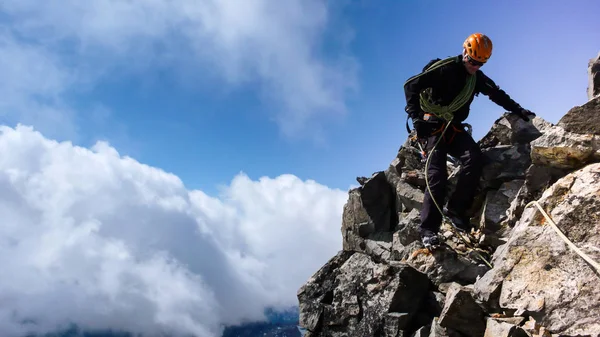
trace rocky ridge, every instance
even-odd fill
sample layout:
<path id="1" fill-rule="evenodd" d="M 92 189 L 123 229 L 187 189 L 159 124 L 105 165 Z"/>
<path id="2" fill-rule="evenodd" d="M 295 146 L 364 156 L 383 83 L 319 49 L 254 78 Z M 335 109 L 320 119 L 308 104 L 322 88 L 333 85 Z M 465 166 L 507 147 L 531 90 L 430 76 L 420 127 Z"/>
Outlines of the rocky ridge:
<path id="1" fill-rule="evenodd" d="M 422 247 L 418 235 L 419 213 L 425 187 L 424 164 L 417 150 L 407 140 L 387 169 L 358 179 L 361 186 L 350 191 L 343 213 L 341 228 L 344 247 L 321 268 L 299 289 L 300 325 L 308 331 L 306 336 L 332 336 L 439 337 L 443 336 L 494 337 L 526 336 L 535 337 L 600 336 L 600 271 L 581 257 L 562 240 L 554 227 L 531 202 L 536 201 L 568 239 L 594 261 L 600 263 L 600 96 L 570 110 L 554 125 L 537 116 L 529 123 L 507 113 L 498 119 L 479 143 L 486 160 L 477 198 L 469 214 L 478 227 L 461 241 L 446 223 L 440 229 L 446 244 L 432 253 Z M 458 169 L 457 162 L 448 157 L 449 192 L 454 189 Z"/>

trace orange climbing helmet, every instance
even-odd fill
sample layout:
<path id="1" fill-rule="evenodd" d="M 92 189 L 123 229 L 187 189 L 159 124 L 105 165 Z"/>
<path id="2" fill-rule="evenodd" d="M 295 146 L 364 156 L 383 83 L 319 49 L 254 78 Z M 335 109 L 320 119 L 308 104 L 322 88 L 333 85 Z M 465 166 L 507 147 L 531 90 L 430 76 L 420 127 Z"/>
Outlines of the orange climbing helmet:
<path id="1" fill-rule="evenodd" d="M 468 56 L 472 59 L 478 62 L 484 63 L 488 61 L 491 56 L 493 47 L 492 42 L 489 37 L 483 34 L 479 33 L 472 34 L 464 41 L 463 46 Z"/>

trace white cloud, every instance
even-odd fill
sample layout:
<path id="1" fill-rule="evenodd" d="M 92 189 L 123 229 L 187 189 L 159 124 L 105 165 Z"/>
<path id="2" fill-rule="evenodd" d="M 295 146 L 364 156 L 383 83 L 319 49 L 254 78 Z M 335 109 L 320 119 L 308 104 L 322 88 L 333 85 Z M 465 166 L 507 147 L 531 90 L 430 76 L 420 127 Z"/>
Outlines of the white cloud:
<path id="1" fill-rule="evenodd" d="M 9 122 L 35 123 L 44 131 L 56 135 L 61 134 L 67 137 L 73 137 L 76 132 L 76 127 L 72 118 L 72 112 L 64 106 L 61 97 L 72 83 L 73 75 L 61 64 L 59 59 L 43 47 L 39 45 L 22 43 L 12 34 L 4 29 L 0 29 L 0 53 L 2 57 L 0 64 L 0 91 L 3 95 L 0 99 L 0 115 Z"/>
<path id="2" fill-rule="evenodd" d="M 32 0 L 10 0 L 3 2 L 3 9 L 11 19 L 11 32 L 26 37 L 46 47 L 72 68 L 80 81 L 92 83 L 100 76 L 147 69 L 148 66 L 163 67 L 182 76 L 193 76 L 192 82 L 196 85 L 200 79 L 209 77 L 213 82 L 215 74 L 229 84 L 260 84 L 263 97 L 273 104 L 274 117 L 286 134 L 294 135 L 308 127 L 318 127 L 323 120 L 344 112 L 347 92 L 356 88 L 356 63 L 345 49 L 348 35 L 341 26 L 332 21 L 326 1 L 320 0 L 299 0 L 279 1 L 257 0 L 236 1 L 208 0 L 133 0 L 129 1 L 87 0 L 38 1 Z M 340 36 L 339 41 L 328 45 L 329 56 L 324 52 L 323 39 L 329 28 L 337 31 L 329 37 Z"/>
<path id="3" fill-rule="evenodd" d="M 118 154 L 116 150 L 103 142 L 89 149 L 47 139 L 29 127 L 0 127 L 0 215 L 0 263 L 4 275 L 0 281 L 0 335 L 53 330 L 62 324 L 75 323 L 83 327 L 123 329 L 136 332 L 155 332 L 194 333 L 199 336 L 218 336 L 220 324 L 233 324 L 245 320 L 260 319 L 263 308 L 270 306 L 284 307 L 297 304 L 296 291 L 315 271 L 341 248 L 340 222 L 343 205 L 347 199 L 347 193 L 287 175 L 253 181 L 243 174 L 237 176 L 218 199 L 198 191 L 188 191 L 177 177 Z"/>

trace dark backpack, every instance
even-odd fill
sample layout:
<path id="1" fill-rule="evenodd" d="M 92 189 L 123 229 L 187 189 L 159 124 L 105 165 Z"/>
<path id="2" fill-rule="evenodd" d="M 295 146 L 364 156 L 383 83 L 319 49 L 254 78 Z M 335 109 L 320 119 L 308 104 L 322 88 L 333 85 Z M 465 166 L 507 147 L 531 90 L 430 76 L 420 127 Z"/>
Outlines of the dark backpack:
<path id="1" fill-rule="evenodd" d="M 436 62 L 442 60 L 439 58 L 435 58 L 437 59 L 434 59 L 428 62 L 422 70 L 423 72 L 427 70 L 430 67 Z"/>

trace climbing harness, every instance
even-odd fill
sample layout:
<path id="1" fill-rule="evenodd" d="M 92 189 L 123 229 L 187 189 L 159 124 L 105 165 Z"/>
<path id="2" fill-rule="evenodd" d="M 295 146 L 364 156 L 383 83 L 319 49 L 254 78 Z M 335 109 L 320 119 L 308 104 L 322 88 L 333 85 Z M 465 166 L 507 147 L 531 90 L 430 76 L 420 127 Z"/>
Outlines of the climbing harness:
<path id="1" fill-rule="evenodd" d="M 562 232 L 551 218 L 544 210 L 539 203 L 539 202 L 534 200 L 529 203 L 525 206 L 526 208 L 532 205 L 536 206 L 545 218 L 551 225 L 554 230 L 567 245 L 588 263 L 595 268 L 598 273 L 600 273 L 600 264 L 596 262 L 571 242 Z"/>
<path id="2" fill-rule="evenodd" d="M 424 164 L 427 158 L 427 150 L 426 152 L 427 144 L 427 140 L 419 140 L 416 134 L 409 138 L 409 147 L 415 152 L 419 154 L 421 158 L 421 162 Z M 472 136 L 472 126 L 468 123 L 461 123 L 458 129 L 454 124 L 452 126 L 455 132 L 448 142 L 451 143 L 455 136 L 456 132 L 464 132 L 466 127 L 466 133 Z M 443 122 L 442 125 L 439 129 L 431 133 L 434 135 L 440 132 L 444 129 L 445 125 Z M 450 160 L 453 164 L 456 164 L 456 159 L 449 156 Z"/>

